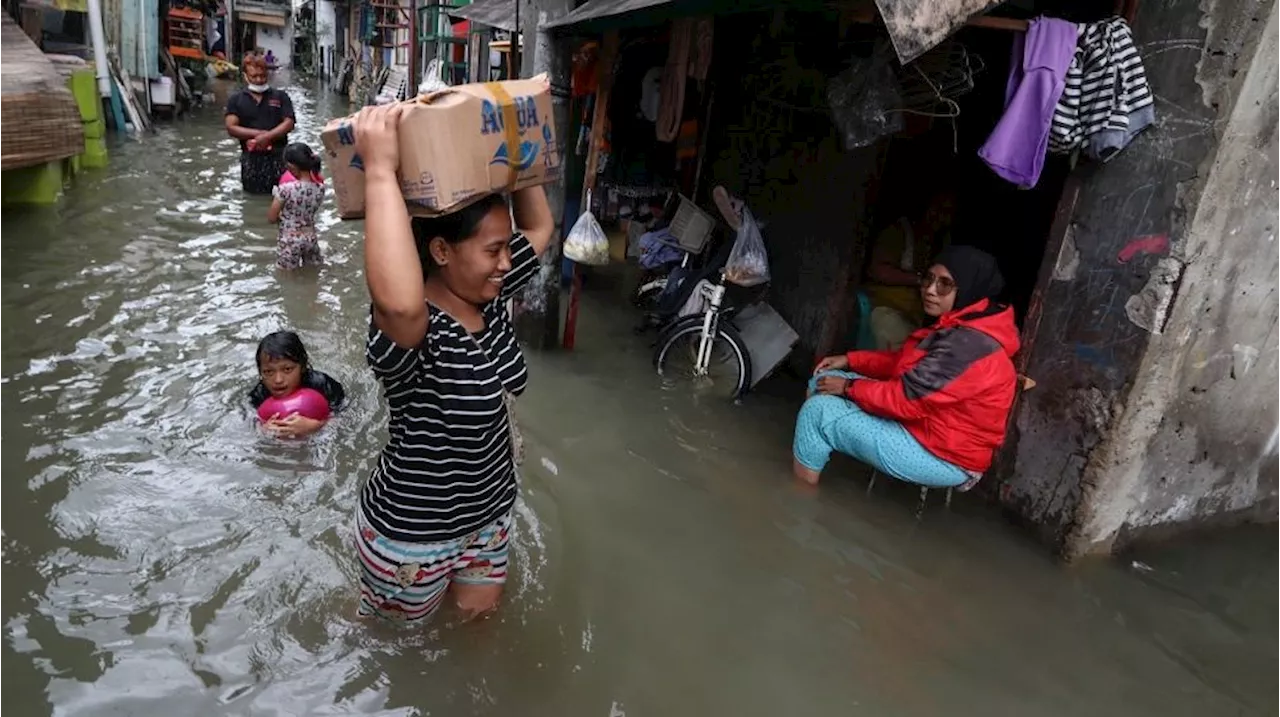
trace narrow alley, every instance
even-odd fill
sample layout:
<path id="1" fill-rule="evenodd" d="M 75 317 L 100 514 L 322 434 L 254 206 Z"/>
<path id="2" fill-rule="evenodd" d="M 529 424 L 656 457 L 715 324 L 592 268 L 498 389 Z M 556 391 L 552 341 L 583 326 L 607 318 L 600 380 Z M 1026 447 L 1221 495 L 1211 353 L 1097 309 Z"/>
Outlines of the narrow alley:
<path id="1" fill-rule="evenodd" d="M 879 485 L 872 494 L 852 461 L 838 462 L 818 493 L 799 492 L 789 479 L 790 416 L 800 401 L 799 384 L 781 376 L 739 407 L 667 386 L 652 370 L 647 340 L 632 334 L 622 286 L 605 275 L 588 287 L 575 352 L 529 353 L 531 388 L 517 406 L 528 443 L 510 585 L 499 614 L 484 623 L 402 632 L 354 620 L 356 568 L 349 551 L 356 494 L 385 438 L 385 406 L 363 356 L 369 302 L 362 271 L 362 222 L 339 222 L 329 200 L 321 224 L 326 265 L 317 272 L 277 274 L 267 199 L 244 196 L 237 175 L 237 145 L 222 129 L 223 84 L 217 101 L 141 140 L 115 137 L 108 169 L 80 176 L 58 206 L 6 212 L 3 252 L 3 340 L 4 704 L 18 715 L 589 715 L 598 717 L 704 715 L 1258 715 L 1275 713 L 1277 553 L 1274 526 L 1242 528 L 1218 537 L 1064 569 L 1037 543 L 976 500 L 931 505 L 918 523 L 910 488 Z M 255 427 L 243 396 L 255 379 L 254 345 L 264 333 L 286 327 L 300 331 L 317 366 L 345 382 L 351 406 L 317 439 L 297 445 L 266 439 Z M 314 145 L 323 122 L 346 111 L 331 92 L 293 83 L 299 139 Z"/>

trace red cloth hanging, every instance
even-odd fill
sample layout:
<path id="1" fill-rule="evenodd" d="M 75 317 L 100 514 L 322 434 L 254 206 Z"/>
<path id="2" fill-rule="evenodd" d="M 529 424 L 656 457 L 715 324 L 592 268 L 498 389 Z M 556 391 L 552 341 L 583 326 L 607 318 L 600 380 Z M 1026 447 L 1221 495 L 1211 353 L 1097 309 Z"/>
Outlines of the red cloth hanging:
<path id="1" fill-rule="evenodd" d="M 584 44 L 575 51 L 573 58 L 573 66 L 571 82 L 571 88 L 572 96 L 576 98 L 596 93 L 598 83 L 599 43 L 592 41 Z"/>

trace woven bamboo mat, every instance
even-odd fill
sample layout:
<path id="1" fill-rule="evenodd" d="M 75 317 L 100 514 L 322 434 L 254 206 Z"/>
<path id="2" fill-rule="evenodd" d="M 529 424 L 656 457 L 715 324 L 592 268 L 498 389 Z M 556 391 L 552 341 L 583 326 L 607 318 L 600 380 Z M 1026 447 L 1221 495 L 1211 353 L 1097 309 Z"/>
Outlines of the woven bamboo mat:
<path id="1" fill-rule="evenodd" d="M 36 165 L 76 155 L 84 151 L 83 125 L 79 110 L 65 79 L 32 41 L 6 14 L 0 13 L 0 169 L 6 170 Z"/>

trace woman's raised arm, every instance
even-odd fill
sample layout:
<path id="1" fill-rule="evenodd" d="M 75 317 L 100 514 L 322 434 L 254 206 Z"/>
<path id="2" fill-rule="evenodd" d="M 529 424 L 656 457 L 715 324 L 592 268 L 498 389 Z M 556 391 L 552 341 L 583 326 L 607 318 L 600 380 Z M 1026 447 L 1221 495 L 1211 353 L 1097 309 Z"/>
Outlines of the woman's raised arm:
<path id="1" fill-rule="evenodd" d="M 515 223 L 518 230 L 524 234 L 537 254 L 541 255 L 550 242 L 554 229 L 554 221 L 544 188 L 540 186 L 534 186 L 513 192 L 513 208 Z"/>
<path id="2" fill-rule="evenodd" d="M 398 129 L 402 104 L 364 108 L 355 119 L 356 148 L 365 168 L 365 264 L 366 278 L 374 309 L 374 324 L 391 340 L 402 347 L 417 347 L 422 341 L 427 331 L 428 315 L 423 286 L 424 278 L 419 257 L 415 247 L 409 215 L 397 181 L 398 157 Z"/>

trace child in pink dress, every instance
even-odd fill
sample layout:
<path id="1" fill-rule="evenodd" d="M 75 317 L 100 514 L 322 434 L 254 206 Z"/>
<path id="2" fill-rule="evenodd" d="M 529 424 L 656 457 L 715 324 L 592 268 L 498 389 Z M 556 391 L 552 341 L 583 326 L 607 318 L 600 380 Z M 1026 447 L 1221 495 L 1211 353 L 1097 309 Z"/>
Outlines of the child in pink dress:
<path id="1" fill-rule="evenodd" d="M 285 176 L 293 179 L 285 183 L 283 176 L 280 184 L 273 191 L 273 201 L 268 213 L 268 220 L 280 225 L 277 246 L 277 268 L 291 270 L 320 264 L 322 260 L 317 233 L 316 222 L 324 197 L 323 181 L 319 173 L 320 159 L 305 143 L 292 143 L 285 149 L 284 158 L 288 170 Z"/>

